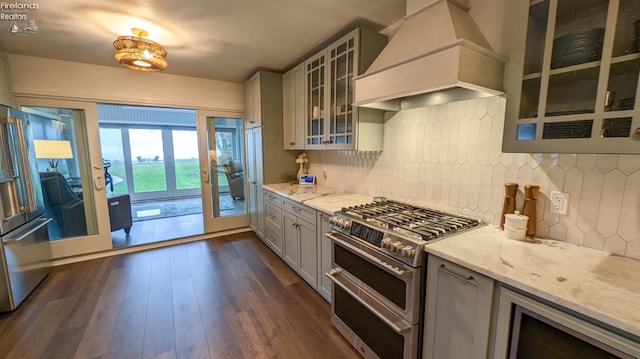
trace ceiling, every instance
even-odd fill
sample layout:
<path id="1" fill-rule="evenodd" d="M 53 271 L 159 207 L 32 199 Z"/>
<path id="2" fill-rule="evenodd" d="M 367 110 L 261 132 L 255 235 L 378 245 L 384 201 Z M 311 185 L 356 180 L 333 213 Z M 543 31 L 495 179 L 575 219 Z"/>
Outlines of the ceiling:
<path id="1" fill-rule="evenodd" d="M 405 0 L 191 0 L 187 1 L 169 0 L 64 0 L 33 2 L 25 0 L 17 4 L 37 4 L 38 9 L 20 10 L 2 10 L 4 15 L 14 15 L 14 21 L 21 30 L 31 20 L 36 20 L 37 32 L 30 34 L 10 34 L 8 30 L 13 21 L 0 20 L 0 52 L 11 53 L 110 66 L 120 66 L 113 58 L 113 42 L 119 35 L 131 35 L 131 27 L 141 27 L 149 32 L 148 38 L 163 45 L 168 52 L 167 60 L 169 64 L 164 73 L 244 83 L 258 68 L 283 72 L 356 26 L 363 25 L 379 31 L 397 22 L 405 13 Z"/>

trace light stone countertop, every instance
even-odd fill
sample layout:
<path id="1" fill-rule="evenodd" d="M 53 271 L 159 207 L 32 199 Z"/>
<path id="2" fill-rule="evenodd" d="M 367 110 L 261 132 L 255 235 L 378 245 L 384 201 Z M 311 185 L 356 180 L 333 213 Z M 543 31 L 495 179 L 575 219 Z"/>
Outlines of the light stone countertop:
<path id="1" fill-rule="evenodd" d="M 640 261 L 629 258 L 615 256 L 605 252 L 555 240 L 537 239 L 521 241 L 506 238 L 503 231 L 494 226 L 484 226 L 428 244 L 424 251 L 468 268 L 493 279 L 597 320 L 636 336 L 640 336 Z"/>
<path id="2" fill-rule="evenodd" d="M 271 184 L 263 185 L 264 189 L 269 190 L 284 197 L 306 205 L 314 209 L 330 214 L 340 210 L 345 207 L 369 203 L 373 202 L 373 197 L 352 193 L 341 191 L 334 188 L 316 185 L 309 187 L 301 186 L 297 184 L 291 185 L 287 183 L 279 183 L 277 184 Z"/>

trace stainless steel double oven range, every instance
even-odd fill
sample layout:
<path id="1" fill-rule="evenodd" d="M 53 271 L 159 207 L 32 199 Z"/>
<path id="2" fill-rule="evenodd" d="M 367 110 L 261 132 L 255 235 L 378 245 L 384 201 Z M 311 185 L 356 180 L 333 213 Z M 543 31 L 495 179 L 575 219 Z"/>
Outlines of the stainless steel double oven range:
<path id="1" fill-rule="evenodd" d="M 359 206 L 344 208 L 330 219 L 332 230 L 325 235 L 332 240 L 332 269 L 327 274 L 332 281 L 332 323 L 364 358 L 417 358 L 421 350 L 426 280 L 426 258 L 424 247 L 429 241 L 480 225 L 480 221 L 470 218 L 392 201 L 382 201 Z"/>

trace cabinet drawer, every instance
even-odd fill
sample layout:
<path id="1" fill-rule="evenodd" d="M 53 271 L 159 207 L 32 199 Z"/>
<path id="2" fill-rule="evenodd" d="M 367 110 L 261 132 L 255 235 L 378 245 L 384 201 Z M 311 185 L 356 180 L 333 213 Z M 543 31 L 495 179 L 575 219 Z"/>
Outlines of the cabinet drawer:
<path id="1" fill-rule="evenodd" d="M 264 242 L 277 254 L 282 257 L 282 253 L 283 241 L 282 232 L 278 229 L 274 229 L 271 224 L 267 223 L 265 231 L 265 238 Z"/>
<path id="2" fill-rule="evenodd" d="M 270 241 L 274 243 L 281 243 L 282 239 L 282 233 L 279 227 L 275 228 L 273 225 L 268 223 L 266 226 L 266 234 L 267 232 L 266 238 Z"/>
<path id="3" fill-rule="evenodd" d="M 279 208 L 274 207 L 270 204 L 266 204 L 265 206 L 265 210 L 266 214 L 265 219 L 268 225 L 270 223 L 279 230 L 281 228 L 282 214 L 281 209 Z"/>
<path id="4" fill-rule="evenodd" d="M 266 190 L 264 190 L 264 198 L 265 204 L 270 204 L 276 208 L 281 208 L 282 206 L 282 197 L 270 191 Z"/>
<path id="5" fill-rule="evenodd" d="M 308 222 L 313 225 L 317 224 L 316 223 L 316 211 L 312 209 L 297 202 L 286 199 L 283 199 L 283 209 L 288 212 L 295 215 L 300 218 Z"/>

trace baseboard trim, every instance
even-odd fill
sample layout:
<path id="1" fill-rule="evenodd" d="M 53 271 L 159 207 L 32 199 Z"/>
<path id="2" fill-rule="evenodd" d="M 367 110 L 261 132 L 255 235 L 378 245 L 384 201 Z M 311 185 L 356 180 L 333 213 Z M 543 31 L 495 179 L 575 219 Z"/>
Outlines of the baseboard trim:
<path id="1" fill-rule="evenodd" d="M 164 241 L 114 249 L 100 252 L 77 256 L 57 259 L 53 261 L 53 266 L 58 266 L 85 261 L 95 259 L 103 258 L 122 254 L 138 252 L 152 249 L 165 247 L 180 244 L 215 238 L 224 236 L 252 231 L 252 229 L 248 227 L 244 227 L 231 230 L 216 232 Z"/>

